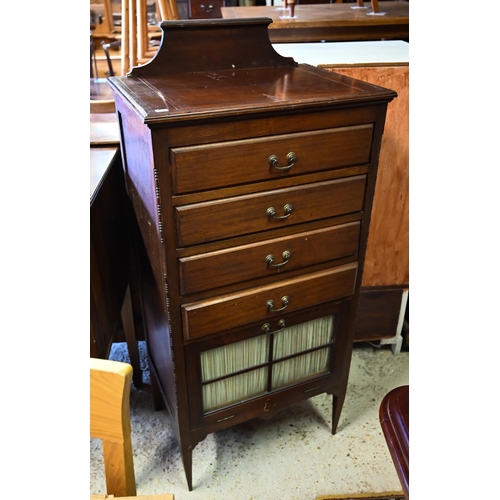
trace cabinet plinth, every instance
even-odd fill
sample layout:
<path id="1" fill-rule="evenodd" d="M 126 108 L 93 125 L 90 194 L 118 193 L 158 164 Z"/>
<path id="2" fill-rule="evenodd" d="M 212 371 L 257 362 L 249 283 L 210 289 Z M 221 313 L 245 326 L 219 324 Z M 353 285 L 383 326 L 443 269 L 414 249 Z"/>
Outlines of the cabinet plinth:
<path id="1" fill-rule="evenodd" d="M 119 121 L 125 178 L 146 252 L 141 267 L 143 315 L 153 383 L 175 424 L 189 489 L 192 489 L 192 449 L 210 433 L 254 418 L 271 415 L 286 406 L 325 392 L 333 396 L 332 433 L 336 431 L 346 390 L 353 340 L 355 316 L 363 269 L 379 152 L 387 105 L 396 95 L 393 91 L 309 66 L 277 54 L 270 44 L 267 30 L 271 19 L 259 18 L 242 20 L 163 21 L 162 45 L 154 59 L 123 77 L 110 77 Z"/>

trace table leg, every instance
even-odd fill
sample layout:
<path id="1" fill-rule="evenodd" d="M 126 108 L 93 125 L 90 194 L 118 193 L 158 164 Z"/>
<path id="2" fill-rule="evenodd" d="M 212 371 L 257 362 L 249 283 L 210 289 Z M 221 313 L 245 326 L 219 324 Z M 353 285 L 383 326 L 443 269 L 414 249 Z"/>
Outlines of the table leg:
<path id="1" fill-rule="evenodd" d="M 137 340 L 135 333 L 134 321 L 130 289 L 128 285 L 121 311 L 121 316 L 124 334 L 127 344 L 129 355 L 133 369 L 133 380 L 134 384 L 137 388 L 142 386 L 142 372 L 140 363 L 140 359 Z"/>

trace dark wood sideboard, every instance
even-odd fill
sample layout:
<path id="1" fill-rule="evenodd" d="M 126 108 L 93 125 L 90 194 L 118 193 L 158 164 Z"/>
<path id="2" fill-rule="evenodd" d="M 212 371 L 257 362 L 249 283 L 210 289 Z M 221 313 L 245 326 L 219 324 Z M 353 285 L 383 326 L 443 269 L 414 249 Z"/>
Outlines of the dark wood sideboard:
<path id="1" fill-rule="evenodd" d="M 283 407 L 325 392 L 333 396 L 332 433 L 336 431 L 346 391 L 354 334 L 354 327 L 387 104 L 396 97 L 396 92 L 281 57 L 269 42 L 267 17 L 241 20 L 168 21 L 161 23 L 162 44 L 156 57 L 147 64 L 133 69 L 126 77 L 111 77 L 120 129 L 123 164 L 128 194 L 132 202 L 147 256 L 140 270 L 143 319 L 157 406 L 164 404 L 172 415 L 181 450 L 188 486 L 192 490 L 192 449 L 210 433 L 258 417 L 270 417 Z"/>

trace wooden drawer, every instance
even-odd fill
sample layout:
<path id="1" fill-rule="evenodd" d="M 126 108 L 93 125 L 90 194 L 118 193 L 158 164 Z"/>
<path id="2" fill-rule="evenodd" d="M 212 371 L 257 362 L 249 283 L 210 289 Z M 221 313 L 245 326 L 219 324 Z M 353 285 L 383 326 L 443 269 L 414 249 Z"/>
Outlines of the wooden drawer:
<path id="1" fill-rule="evenodd" d="M 262 320 L 266 321 L 275 318 L 277 314 L 284 314 L 350 295 L 354 292 L 358 263 L 352 263 L 346 265 L 305 275 L 294 279 L 280 281 L 271 285 L 251 288 L 239 293 L 221 296 L 206 300 L 185 304 L 181 306 L 183 318 L 184 339 L 195 338 Z M 272 306 L 268 301 L 274 301 Z"/>
<path id="2" fill-rule="evenodd" d="M 271 180 L 286 175 L 297 175 L 347 166 L 369 163 L 373 127 L 371 123 L 357 126 L 344 127 L 300 133 L 281 135 L 257 139 L 223 142 L 213 144 L 170 149 L 170 161 L 172 165 L 173 189 L 175 194 L 180 194 L 265 180 Z M 290 164 L 286 156 L 292 152 L 296 155 L 291 168 L 285 168 Z M 278 169 L 271 166 L 269 159 L 272 155 L 276 156 Z"/>
<path id="3" fill-rule="evenodd" d="M 271 275 L 277 276 L 288 271 L 331 260 L 357 254 L 360 228 L 360 221 L 346 224 L 309 231 L 293 235 L 208 253 L 191 256 L 179 259 L 180 287 L 182 295 L 193 293 Z"/>
<path id="4" fill-rule="evenodd" d="M 190 20 L 191 19 L 222 18 L 221 7 L 225 6 L 225 0 L 188 0 L 188 12 Z"/>
<path id="5" fill-rule="evenodd" d="M 174 208 L 178 234 L 178 245 L 182 247 L 254 233 L 355 212 L 363 211 L 366 180 L 365 175 L 351 177 L 271 191 L 176 207 Z M 277 217 L 284 217 L 287 213 L 286 207 L 291 208 L 287 218 L 273 219 L 268 214 L 269 209 L 274 208 Z"/>

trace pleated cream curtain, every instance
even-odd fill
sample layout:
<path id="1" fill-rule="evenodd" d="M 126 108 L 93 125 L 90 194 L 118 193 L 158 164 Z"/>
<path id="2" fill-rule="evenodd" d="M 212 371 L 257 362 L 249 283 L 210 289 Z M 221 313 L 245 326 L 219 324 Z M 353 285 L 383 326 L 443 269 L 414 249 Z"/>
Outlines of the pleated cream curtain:
<path id="1" fill-rule="evenodd" d="M 269 334 L 256 337 L 207 351 L 201 353 L 201 361 L 203 388 L 203 405 L 205 412 L 267 392 L 268 367 L 266 366 L 219 380 L 214 380 L 243 370 L 265 364 L 268 360 L 270 339 Z M 334 332 L 334 316 L 329 316 L 286 328 L 274 335 L 272 361 L 276 360 L 327 344 L 332 341 Z M 279 362 L 272 364 L 272 390 L 297 381 L 328 371 L 330 347 L 326 347 Z"/>

